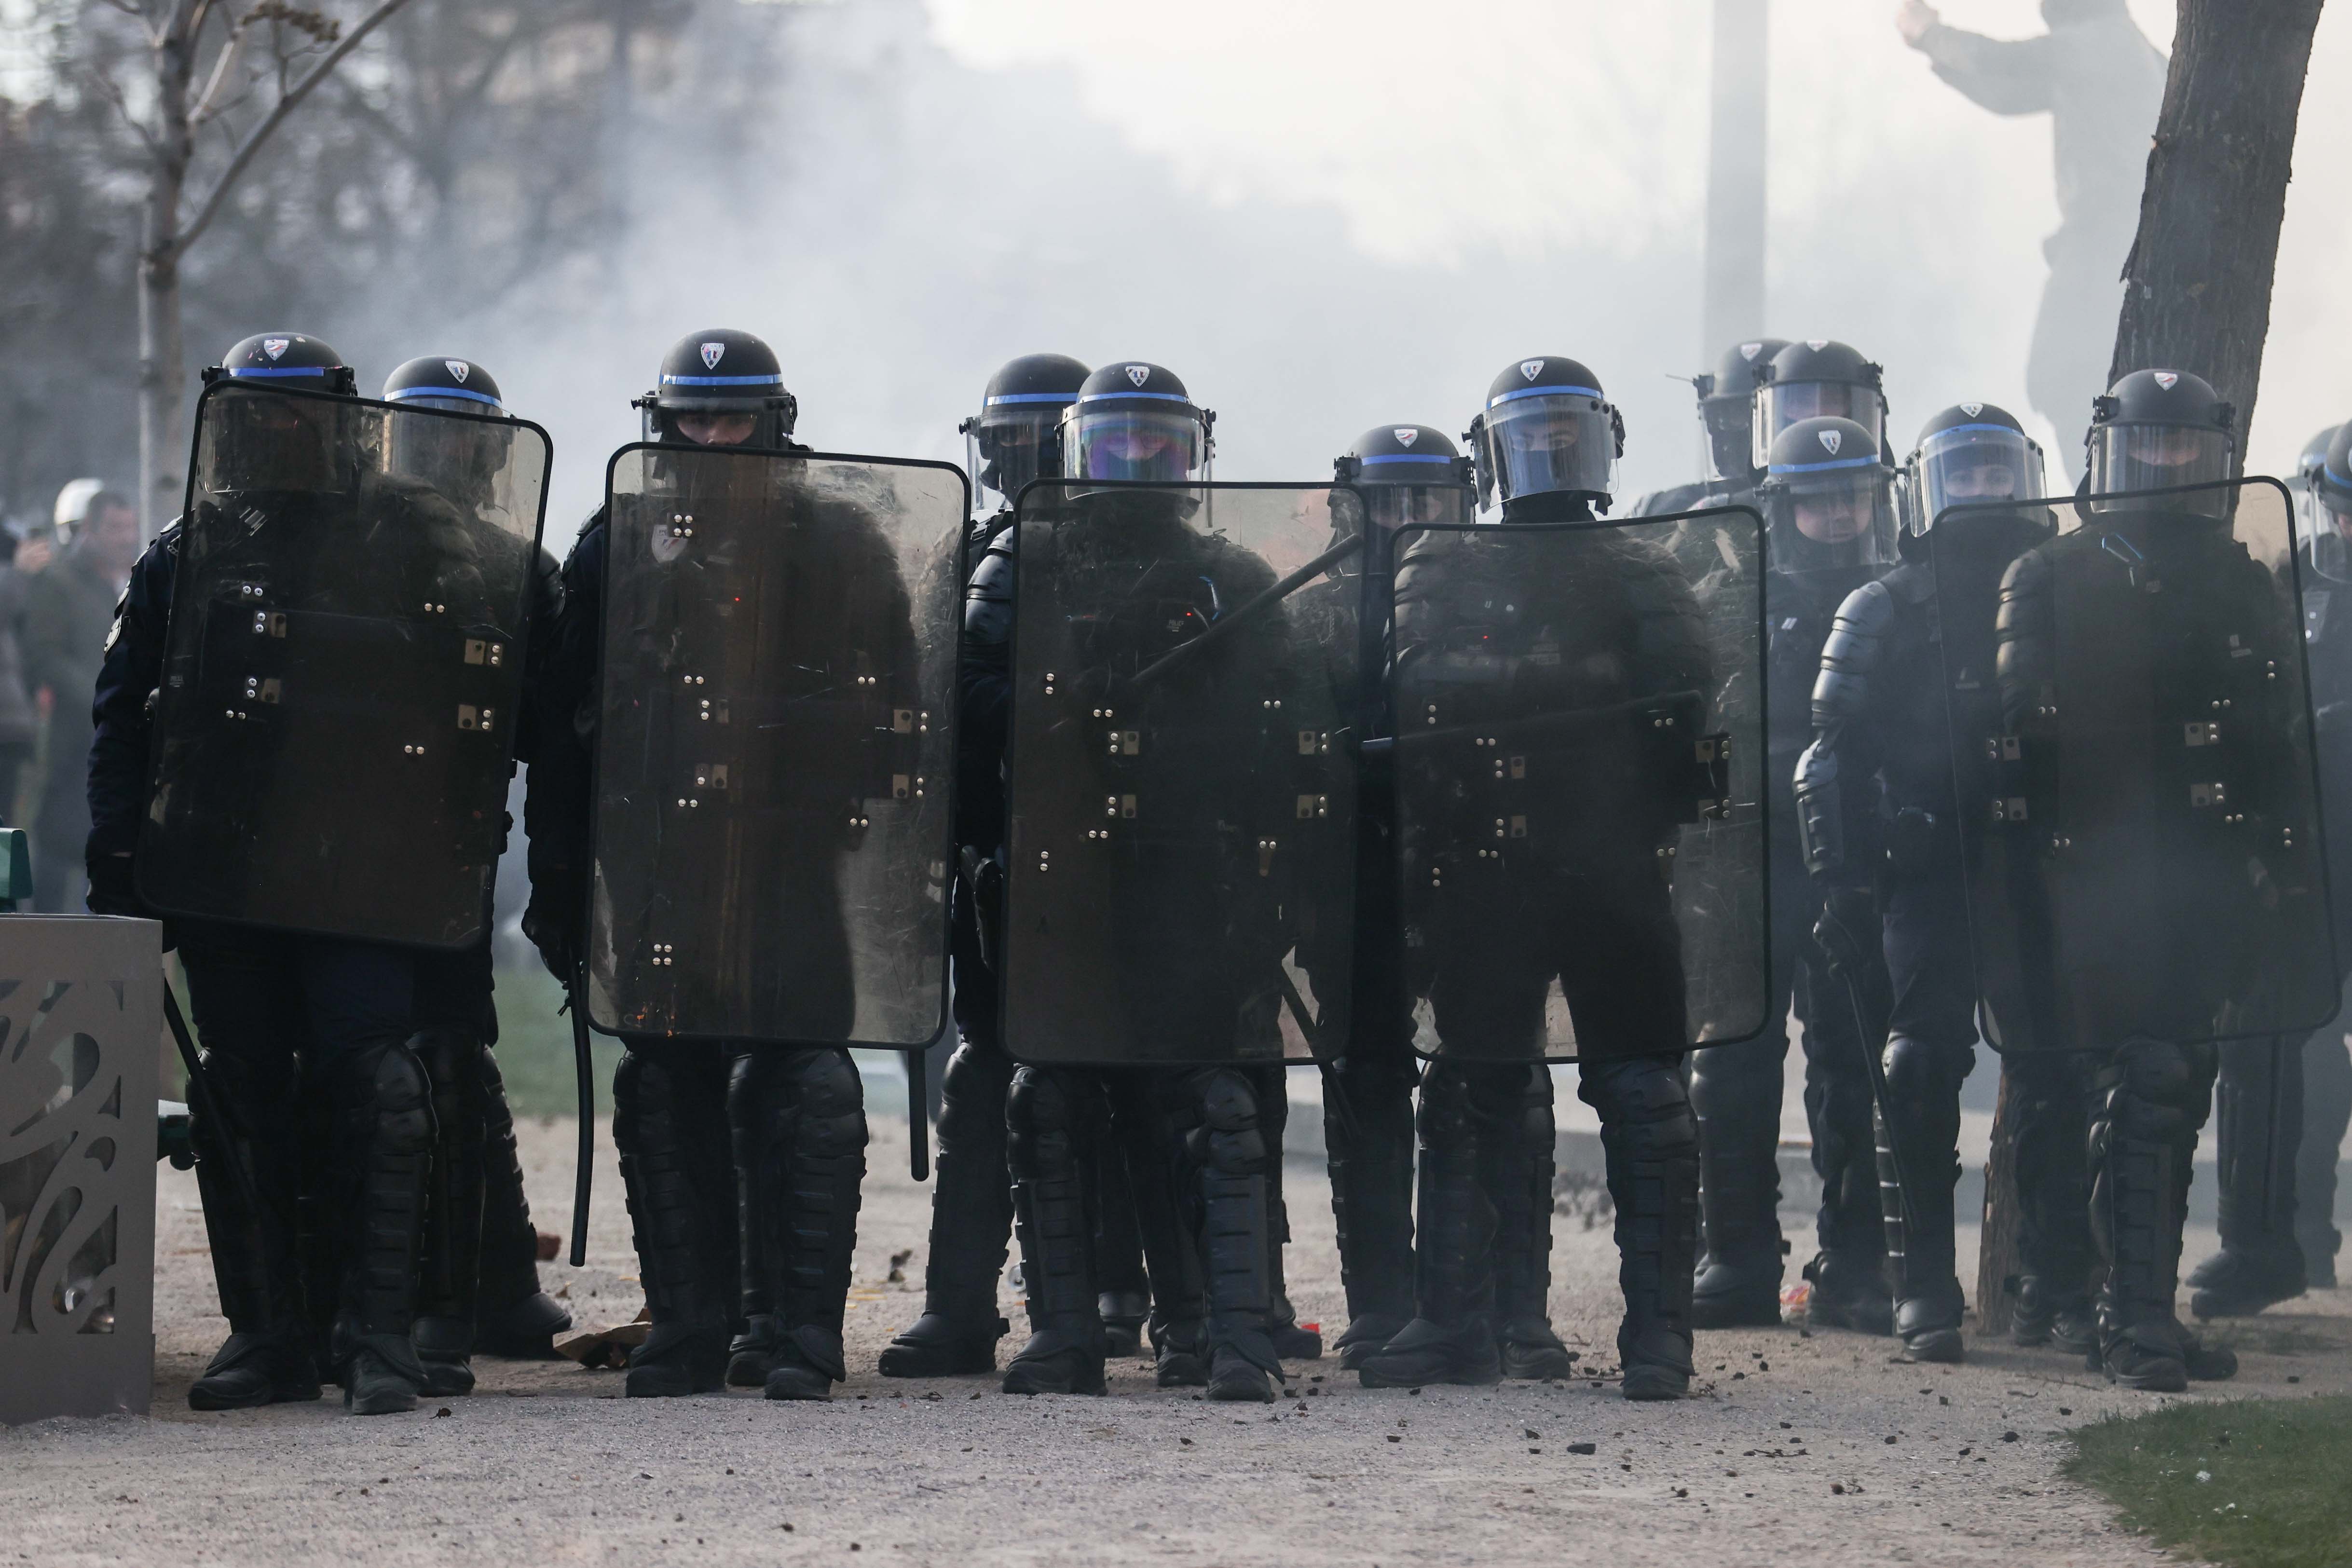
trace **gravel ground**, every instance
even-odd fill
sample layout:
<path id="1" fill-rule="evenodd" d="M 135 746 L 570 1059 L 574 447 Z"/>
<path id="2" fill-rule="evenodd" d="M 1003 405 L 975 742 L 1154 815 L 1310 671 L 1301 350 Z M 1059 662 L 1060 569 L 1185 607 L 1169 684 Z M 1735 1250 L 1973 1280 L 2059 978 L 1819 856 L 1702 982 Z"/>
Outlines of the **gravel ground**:
<path id="1" fill-rule="evenodd" d="M 917 1313 L 929 1193 L 908 1179 L 904 1127 L 877 1116 L 849 1318 L 850 1381 L 829 1406 L 769 1405 L 752 1394 L 622 1406 L 617 1375 L 558 1364 L 481 1363 L 478 1394 L 403 1417 L 352 1419 L 335 1402 L 201 1416 L 185 1408 L 184 1391 L 220 1336 L 193 1179 L 160 1167 L 158 1382 L 153 1418 L 49 1422 L 0 1433 L 0 1563 L 773 1563 L 872 1553 L 911 1563 L 1517 1563 L 1582 1555 L 1617 1564 L 2144 1563 L 2164 1559 L 2113 1525 L 2103 1503 L 2056 1477 L 2064 1429 L 2107 1412 L 2150 1408 L 2057 1354 L 1971 1342 L 1967 1366 L 1932 1369 L 1889 1364 L 1890 1341 L 1782 1330 L 1702 1334 L 1697 1387 L 1684 1404 L 1633 1406 L 1604 1384 L 1366 1392 L 1323 1364 L 1293 1364 L 1293 1398 L 1244 1410 L 1151 1387 L 1147 1363 L 1115 1366 L 1108 1399 L 1006 1398 L 986 1378 L 895 1384 L 871 1372 L 882 1343 Z M 2352 1389 L 2352 1291 L 2319 1293 L 2234 1330 L 2245 1370 L 2216 1395 L 2290 1396 Z M 1605 1228 L 1566 1214 L 1556 1224 L 1554 1317 L 1565 1338 L 1604 1369 L 1613 1364 L 1613 1257 Z M 584 1323 L 626 1322 L 641 1304 L 609 1137 L 604 1139 L 589 1266 L 543 1270 Z M 1335 1335 L 1343 1322 L 1325 1182 L 1292 1165 L 1290 1279 L 1302 1315 Z M 569 1226 L 572 1124 L 526 1123 L 523 1142 L 540 1226 Z"/>

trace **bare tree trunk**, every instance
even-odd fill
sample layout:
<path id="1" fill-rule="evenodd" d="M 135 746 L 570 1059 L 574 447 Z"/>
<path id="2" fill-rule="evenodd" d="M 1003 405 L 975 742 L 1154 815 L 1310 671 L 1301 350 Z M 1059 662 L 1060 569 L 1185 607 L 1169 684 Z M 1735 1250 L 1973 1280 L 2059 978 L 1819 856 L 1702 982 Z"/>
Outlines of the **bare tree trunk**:
<path id="1" fill-rule="evenodd" d="M 179 282 L 181 206 L 194 147 L 187 101 L 196 47 L 185 6 L 179 6 L 154 42 L 157 99 L 150 185 L 143 219 L 140 274 L 140 472 L 137 501 L 143 537 L 151 538 L 162 528 L 167 506 L 176 505 L 178 488 L 170 457 L 181 437 L 181 383 L 184 367 Z"/>
<path id="2" fill-rule="evenodd" d="M 2171 367 L 2201 374 L 2237 407 L 2240 435 L 2251 426 L 2269 319 L 2276 256 L 2299 110 L 2313 39 L 2324 0 L 2179 0 L 2177 29 L 2162 106 L 2148 161 L 2137 235 L 2125 266 L 2126 292 L 2109 382 L 2137 369 Z"/>
<path id="3" fill-rule="evenodd" d="M 1979 1336 L 1986 1338 L 2005 1338 L 2013 1323 L 2015 1300 L 2010 1283 L 2021 1272 L 2018 1250 L 2019 1207 L 2015 1164 L 2015 1125 L 2011 1112 L 2011 1080 L 2003 1062 L 1986 1167 L 1976 1296 Z"/>

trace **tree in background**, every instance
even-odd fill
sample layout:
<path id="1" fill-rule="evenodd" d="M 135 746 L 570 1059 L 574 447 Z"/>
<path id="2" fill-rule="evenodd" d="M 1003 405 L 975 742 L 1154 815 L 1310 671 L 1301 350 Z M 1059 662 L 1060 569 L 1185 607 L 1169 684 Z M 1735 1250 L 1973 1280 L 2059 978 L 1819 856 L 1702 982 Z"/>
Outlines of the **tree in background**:
<path id="1" fill-rule="evenodd" d="M 2201 374 L 2237 409 L 2241 463 L 2256 399 L 2299 110 L 2322 0 L 2179 0 L 2177 27 L 2164 97 L 2148 159 L 2137 235 L 2124 268 L 2126 288 L 2109 382 L 2139 368 L 2177 367 Z"/>

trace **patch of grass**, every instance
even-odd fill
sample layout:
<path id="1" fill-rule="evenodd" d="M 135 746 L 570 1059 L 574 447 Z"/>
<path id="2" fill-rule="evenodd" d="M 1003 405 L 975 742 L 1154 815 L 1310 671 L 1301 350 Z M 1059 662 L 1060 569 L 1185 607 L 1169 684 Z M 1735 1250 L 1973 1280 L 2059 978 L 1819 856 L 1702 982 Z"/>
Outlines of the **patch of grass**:
<path id="1" fill-rule="evenodd" d="M 575 1114 L 577 1106 L 572 1021 L 569 1013 L 558 1013 L 564 1001 L 563 988 L 537 963 L 497 969 L 494 977 L 494 994 L 500 1032 L 494 1052 L 505 1082 L 509 1107 L 517 1117 Z M 591 1033 L 598 1113 L 610 1114 L 612 1075 L 622 1053 L 620 1041 L 608 1036 Z"/>
<path id="2" fill-rule="evenodd" d="M 2231 1568 L 2332 1568 L 2352 1559 L 2352 1396 L 2289 1401 L 2263 1400 L 2178 1404 L 2138 1417 L 2109 1418 L 2078 1429 L 2064 1473 L 2103 1493 L 2120 1511 L 2124 1521 L 2168 1548 L 2179 1548 Z"/>

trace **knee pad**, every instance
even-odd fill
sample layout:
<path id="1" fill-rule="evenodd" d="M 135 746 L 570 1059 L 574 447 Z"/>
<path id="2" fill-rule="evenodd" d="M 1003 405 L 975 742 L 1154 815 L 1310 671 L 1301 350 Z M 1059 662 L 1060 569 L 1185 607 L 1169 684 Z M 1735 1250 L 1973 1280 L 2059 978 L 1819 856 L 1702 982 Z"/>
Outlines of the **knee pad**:
<path id="1" fill-rule="evenodd" d="M 789 1071 L 800 1120 L 799 1135 L 801 1153 L 821 1158 L 845 1156 L 864 1150 L 867 1142 L 861 1078 L 845 1049 L 829 1048 L 810 1051 L 790 1065 Z"/>
<path id="2" fill-rule="evenodd" d="M 1202 1125 L 1192 1135 L 1200 1162 L 1223 1176 L 1245 1176 L 1265 1174 L 1269 1148 L 1260 1124 L 1257 1087 L 1240 1071 L 1220 1070 L 1210 1075 L 1202 1097 Z"/>
<path id="3" fill-rule="evenodd" d="M 422 1062 L 405 1041 L 391 1040 L 346 1057 L 341 1074 L 344 1111 L 364 1125 L 375 1153 L 393 1155 L 422 1154 L 431 1146 L 434 1132 L 430 1082 Z"/>
<path id="4" fill-rule="evenodd" d="M 2195 1049 L 2160 1040 L 2135 1040 L 2119 1048 L 2115 1060 L 2101 1075 L 2102 1121 L 2111 1128 L 2111 1135 L 2163 1142 L 2192 1137 L 2207 1113 L 2216 1057 L 2210 1045 Z"/>
<path id="5" fill-rule="evenodd" d="M 1519 1118 L 1520 1128 L 1531 1146 L 1549 1157 L 1556 1136 L 1555 1090 L 1550 1071 L 1545 1064 L 1536 1063 L 1528 1066 L 1522 1093 Z"/>
<path id="6" fill-rule="evenodd" d="M 1957 1051 L 1914 1036 L 1895 1033 L 1888 1040 L 1881 1055 L 1888 1093 L 1896 1099 L 1916 1103 L 1934 1103 L 1956 1094 L 1972 1062 L 1972 1050 Z"/>
<path id="7" fill-rule="evenodd" d="M 1697 1130 L 1686 1091 L 1675 1066 L 1660 1058 L 1635 1058 L 1612 1062 L 1585 1064 L 1579 1095 L 1601 1113 L 1605 1128 L 1613 1123 L 1643 1155 L 1662 1156 L 1687 1152 L 1695 1157 L 1698 1145 Z"/>
<path id="8" fill-rule="evenodd" d="M 1076 1175 L 1076 1087 L 1067 1071 L 1024 1065 L 1015 1071 L 1006 1100 L 1009 1166 L 1017 1180 L 1068 1180 Z"/>

